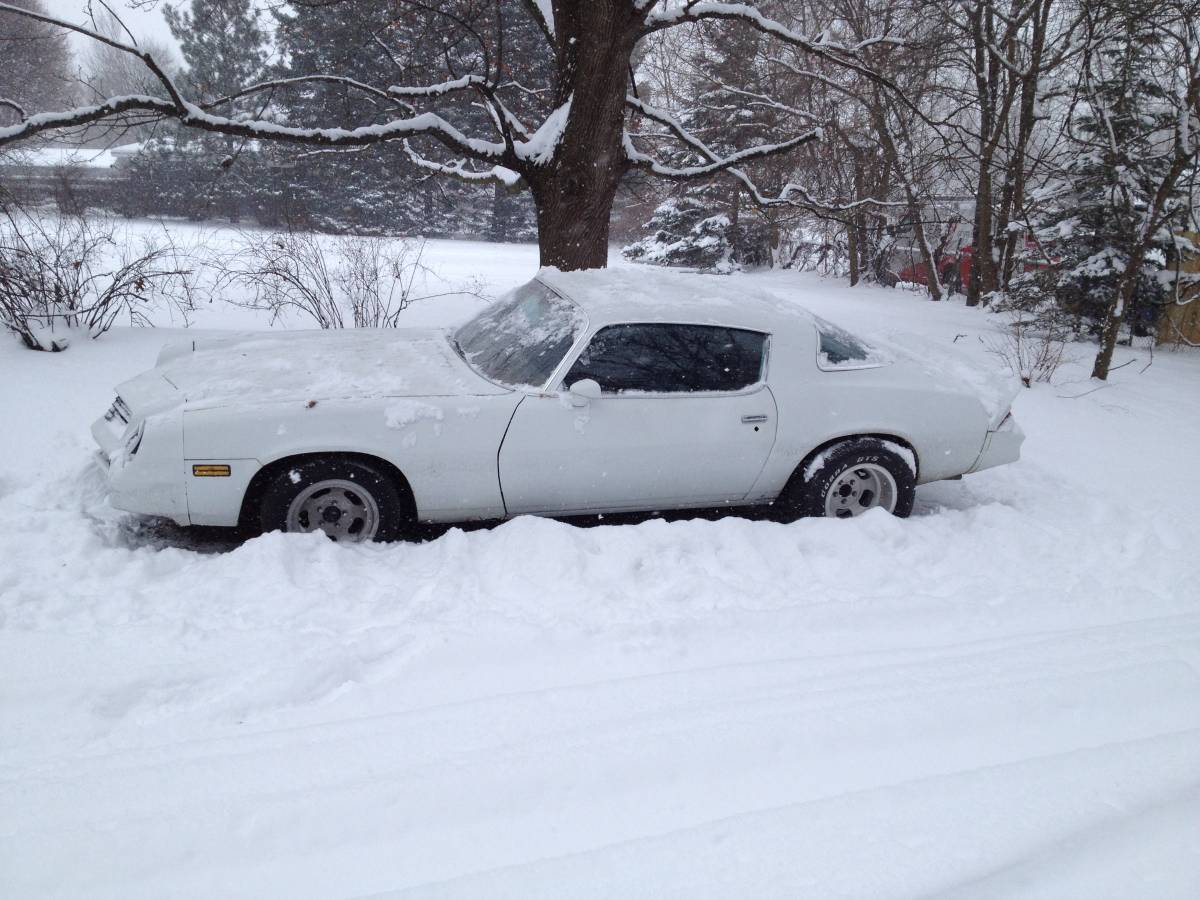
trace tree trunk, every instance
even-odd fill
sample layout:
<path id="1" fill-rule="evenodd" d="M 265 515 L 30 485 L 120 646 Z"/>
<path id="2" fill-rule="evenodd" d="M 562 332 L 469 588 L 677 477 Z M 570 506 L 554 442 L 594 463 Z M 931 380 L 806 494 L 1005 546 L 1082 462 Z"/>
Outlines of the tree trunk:
<path id="1" fill-rule="evenodd" d="M 858 252 L 858 245 L 857 234 L 858 230 L 856 222 L 852 218 L 847 225 L 847 236 L 849 267 L 849 278 L 851 287 L 857 285 L 860 279 Z"/>
<path id="2" fill-rule="evenodd" d="M 927 288 L 932 300 L 939 302 L 942 298 L 942 290 L 934 256 L 927 237 L 920 199 L 900 157 L 895 141 L 889 129 L 888 114 L 881 98 L 877 95 L 873 113 L 877 134 L 886 159 L 904 189 L 910 217 L 914 224 L 914 232 L 923 263 L 927 273 Z"/>
<path id="3" fill-rule="evenodd" d="M 865 267 L 866 232 L 860 207 L 856 207 L 847 224 L 848 248 L 850 271 L 850 282 L 852 286 L 857 284 Z M 853 178 L 855 201 L 864 200 L 864 181 L 860 154 L 855 150 L 853 157 Z"/>
<path id="4" fill-rule="evenodd" d="M 969 14 L 972 28 L 974 69 L 979 120 L 978 183 L 976 189 L 972 260 L 967 295 L 967 306 L 978 306 L 983 295 L 996 289 L 995 235 L 992 168 L 996 149 L 1005 131 L 1005 123 L 1014 93 L 1006 84 L 1003 96 L 999 95 L 1001 70 L 995 47 L 995 10 L 992 2 L 979 2 Z"/>
<path id="5" fill-rule="evenodd" d="M 995 289 L 994 232 L 991 203 L 992 189 L 991 167 L 993 158 L 989 154 L 980 158 L 978 176 L 979 180 L 976 192 L 973 234 L 973 248 L 966 306 L 977 306 L 984 294 Z"/>
<path id="6" fill-rule="evenodd" d="M 741 193 L 740 186 L 736 185 L 732 188 L 729 207 L 731 254 L 731 261 L 740 264 L 743 256 L 743 250 L 740 229 L 740 201 Z"/>
<path id="7" fill-rule="evenodd" d="M 555 178 L 539 179 L 532 187 L 537 219 L 540 266 L 555 267 L 564 271 L 606 267 L 608 258 L 610 215 L 619 178 L 610 178 L 607 185 L 589 185 L 583 190 L 577 172 L 573 171 Z"/>
<path id="8" fill-rule="evenodd" d="M 570 271 L 607 266 L 610 215 L 618 184 L 629 167 L 622 141 L 625 122 L 625 97 L 629 87 L 631 54 L 639 35 L 639 13 L 634 4 L 607 0 L 554 0 L 556 64 L 558 70 L 556 107 L 571 102 L 566 124 L 553 160 L 527 176 L 537 212 L 540 264 Z"/>
<path id="9" fill-rule="evenodd" d="M 1021 80 L 1017 139 L 1011 150 L 1001 208 L 1005 229 L 1000 235 L 1004 242 L 1001 264 L 998 274 L 998 288 L 1007 290 L 1014 273 L 1016 259 L 1025 249 L 1019 243 L 1022 232 L 1006 227 L 1023 213 L 1029 168 L 1027 159 L 1028 147 L 1036 123 L 1035 106 L 1045 51 L 1045 38 L 1053 0 L 1040 0 L 1035 6 L 1031 21 L 1033 30 L 1026 73 Z"/>
<path id="10" fill-rule="evenodd" d="M 491 217 L 490 240 L 498 243 L 507 241 L 509 237 L 509 202 L 506 189 L 498 183 L 494 186 L 491 210 Z"/>
<path id="11" fill-rule="evenodd" d="M 1101 336 L 1101 348 L 1094 363 L 1092 377 L 1102 380 L 1107 379 L 1113 356 L 1125 315 L 1132 301 L 1138 278 L 1144 259 L 1144 242 L 1135 249 L 1119 285 L 1118 295 L 1107 314 Z"/>

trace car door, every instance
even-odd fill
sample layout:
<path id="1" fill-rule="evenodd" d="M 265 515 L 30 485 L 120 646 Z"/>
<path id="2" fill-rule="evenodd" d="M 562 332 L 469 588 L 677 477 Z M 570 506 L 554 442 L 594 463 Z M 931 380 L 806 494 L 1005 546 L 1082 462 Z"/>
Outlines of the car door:
<path id="1" fill-rule="evenodd" d="M 500 483 L 507 512 L 556 514 L 698 506 L 736 502 L 746 497 L 771 451 L 776 431 L 776 405 L 764 381 L 769 337 L 759 332 L 704 325 L 633 322 L 599 329 L 576 359 L 556 392 L 527 396 L 517 408 L 499 452 Z M 600 384 L 600 397 L 585 402 L 565 388 L 588 378 Z"/>

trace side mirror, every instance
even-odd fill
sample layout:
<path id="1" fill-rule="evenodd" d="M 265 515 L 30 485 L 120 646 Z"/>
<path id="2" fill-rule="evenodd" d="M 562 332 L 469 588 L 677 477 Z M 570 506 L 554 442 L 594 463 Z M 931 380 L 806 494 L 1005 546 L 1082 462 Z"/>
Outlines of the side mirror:
<path id="1" fill-rule="evenodd" d="M 602 395 L 602 390 L 599 384 L 594 379 L 586 378 L 576 382 L 569 387 L 569 394 L 572 405 L 576 407 L 587 406 L 591 401 L 600 399 Z"/>

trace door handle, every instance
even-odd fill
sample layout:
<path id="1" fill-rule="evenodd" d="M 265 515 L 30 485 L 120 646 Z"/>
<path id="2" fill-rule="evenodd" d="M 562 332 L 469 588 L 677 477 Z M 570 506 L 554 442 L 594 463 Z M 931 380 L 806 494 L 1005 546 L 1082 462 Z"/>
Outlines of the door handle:
<path id="1" fill-rule="evenodd" d="M 764 414 L 759 414 L 757 415 L 743 415 L 741 418 L 741 422 L 745 424 L 763 423 L 768 420 L 768 416 Z"/>

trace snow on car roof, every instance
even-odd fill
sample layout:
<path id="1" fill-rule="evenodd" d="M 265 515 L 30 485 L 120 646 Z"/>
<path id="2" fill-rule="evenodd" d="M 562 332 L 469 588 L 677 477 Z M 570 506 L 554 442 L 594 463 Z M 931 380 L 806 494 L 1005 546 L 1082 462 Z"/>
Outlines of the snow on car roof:
<path id="1" fill-rule="evenodd" d="M 640 266 L 567 272 L 552 268 L 543 269 L 537 277 L 542 283 L 578 304 L 588 315 L 593 325 L 638 321 L 667 321 L 719 325 L 771 332 L 783 327 L 814 323 L 813 316 L 802 306 L 750 286 L 745 278 L 734 275 L 710 275 L 678 272 Z"/>

